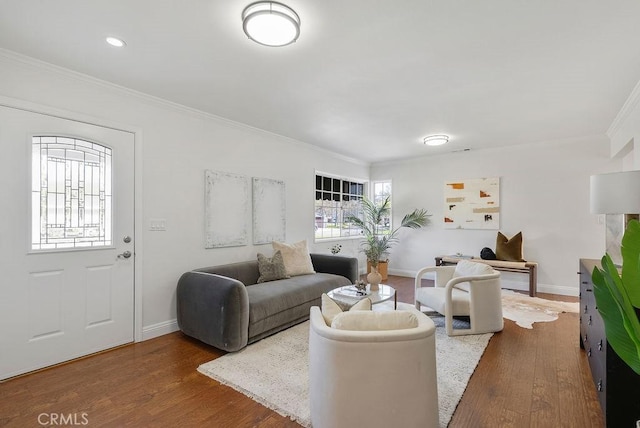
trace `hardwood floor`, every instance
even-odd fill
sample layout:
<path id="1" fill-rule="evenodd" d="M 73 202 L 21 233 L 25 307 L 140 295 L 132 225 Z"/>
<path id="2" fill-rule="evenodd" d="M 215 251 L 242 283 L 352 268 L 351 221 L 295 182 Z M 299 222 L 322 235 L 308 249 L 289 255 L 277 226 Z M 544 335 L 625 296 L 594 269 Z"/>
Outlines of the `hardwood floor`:
<path id="1" fill-rule="evenodd" d="M 199 365 L 225 354 L 177 332 L 151 340 L 123 347 L 39 372 L 0 383 L 0 427 L 38 427 L 58 418 L 73 418 L 80 423 L 86 420 L 89 427 L 192 427 L 296 427 L 300 425 L 281 416 L 228 387 L 221 385 L 196 371 Z M 505 329 L 493 336 L 451 420 L 449 427 L 603 427 L 604 423 L 584 352 L 579 349 L 579 314 L 561 314 L 557 322 L 535 323 L 532 330 L 522 328 L 505 319 Z M 390 276 L 387 282 L 397 288 L 399 301 L 413 302 L 413 278 Z M 572 301 L 577 298 L 540 294 L 543 298 Z"/>

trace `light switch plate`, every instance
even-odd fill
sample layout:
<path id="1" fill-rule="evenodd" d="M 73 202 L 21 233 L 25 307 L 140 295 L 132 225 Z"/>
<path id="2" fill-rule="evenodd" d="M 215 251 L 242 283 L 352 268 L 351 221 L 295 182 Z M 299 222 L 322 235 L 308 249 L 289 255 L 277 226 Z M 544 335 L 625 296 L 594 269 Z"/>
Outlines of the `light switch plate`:
<path id="1" fill-rule="evenodd" d="M 149 220 L 149 230 L 152 231 L 166 231 L 166 219 L 160 218 L 154 218 Z"/>

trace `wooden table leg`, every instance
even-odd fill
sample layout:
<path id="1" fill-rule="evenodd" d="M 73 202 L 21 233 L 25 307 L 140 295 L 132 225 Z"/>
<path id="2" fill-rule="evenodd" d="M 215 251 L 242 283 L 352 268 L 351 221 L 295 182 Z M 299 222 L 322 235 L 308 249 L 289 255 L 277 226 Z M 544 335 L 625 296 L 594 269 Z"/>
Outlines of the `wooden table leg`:
<path id="1" fill-rule="evenodd" d="M 529 288 L 529 294 L 531 297 L 535 297 L 537 292 L 537 272 L 536 265 L 530 265 L 529 268 L 529 277 L 530 281 Z"/>

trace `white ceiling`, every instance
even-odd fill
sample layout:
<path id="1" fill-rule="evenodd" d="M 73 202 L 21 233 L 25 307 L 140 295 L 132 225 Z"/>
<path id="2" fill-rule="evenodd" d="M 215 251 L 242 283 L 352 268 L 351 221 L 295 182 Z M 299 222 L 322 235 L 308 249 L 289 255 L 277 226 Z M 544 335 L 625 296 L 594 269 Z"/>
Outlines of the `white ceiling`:
<path id="1" fill-rule="evenodd" d="M 0 0 L 0 47 L 121 85 L 132 89 L 370 162 L 413 157 L 468 148 L 498 147 L 604 134 L 640 78 L 640 2 L 633 0 L 282 0 L 301 16 L 301 35 L 297 43 L 283 48 L 268 48 L 249 41 L 242 31 L 240 13 L 251 0 L 109 0 Z M 425 147 L 421 138 L 432 133 L 449 133 L 452 142 L 440 148 Z M 103 39 L 109 34 L 124 38 L 129 46 L 120 50 L 108 46 Z"/>

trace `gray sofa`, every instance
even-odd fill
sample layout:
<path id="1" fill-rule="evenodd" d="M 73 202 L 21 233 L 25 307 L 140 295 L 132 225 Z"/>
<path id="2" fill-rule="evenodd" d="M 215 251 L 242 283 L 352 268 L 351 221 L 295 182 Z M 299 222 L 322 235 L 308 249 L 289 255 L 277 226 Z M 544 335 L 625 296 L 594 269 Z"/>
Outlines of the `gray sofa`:
<path id="1" fill-rule="evenodd" d="M 230 352 L 240 350 L 248 344 L 309 319 L 310 307 L 320 305 L 322 294 L 338 287 L 355 283 L 358 278 L 358 262 L 356 258 L 319 254 L 310 254 L 315 273 L 257 284 L 259 273 L 257 260 L 203 268 L 184 273 L 177 283 L 177 318 L 179 329 L 187 335 L 220 349 Z"/>

